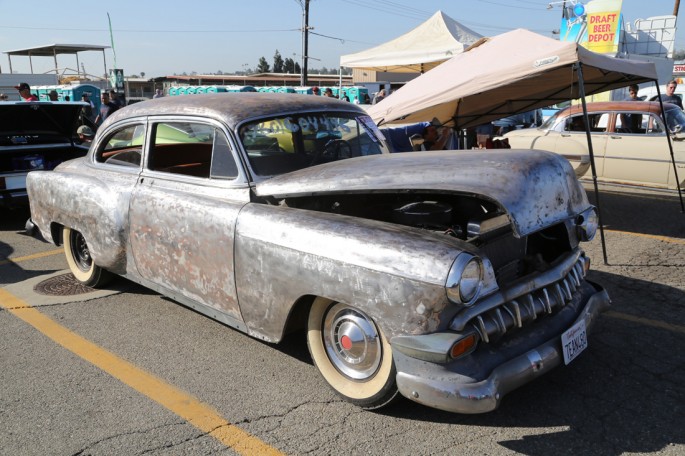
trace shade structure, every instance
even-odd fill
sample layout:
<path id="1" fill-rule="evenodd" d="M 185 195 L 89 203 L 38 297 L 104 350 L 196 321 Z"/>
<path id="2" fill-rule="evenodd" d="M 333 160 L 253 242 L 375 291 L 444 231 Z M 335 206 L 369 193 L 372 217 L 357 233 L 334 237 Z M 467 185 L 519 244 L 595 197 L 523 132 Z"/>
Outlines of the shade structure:
<path id="1" fill-rule="evenodd" d="M 375 47 L 358 53 L 345 55 L 340 57 L 340 66 L 372 70 L 382 72 L 424 72 L 433 68 L 457 54 L 461 53 L 465 48 L 474 43 L 482 36 L 451 18 L 439 10 L 429 19 L 414 29 L 399 37 Z"/>
<path id="2" fill-rule="evenodd" d="M 471 127 L 504 117 L 580 97 L 580 82 L 578 65 L 582 65 L 585 96 L 632 84 L 656 80 L 657 75 L 654 63 L 621 59 L 591 52 L 575 43 L 558 41 L 523 29 L 518 29 L 490 38 L 483 38 L 463 52 L 432 70 L 414 79 L 376 105 L 369 107 L 368 113 L 379 124 L 398 122 L 411 123 L 437 119 L 443 124 L 459 128 Z"/>

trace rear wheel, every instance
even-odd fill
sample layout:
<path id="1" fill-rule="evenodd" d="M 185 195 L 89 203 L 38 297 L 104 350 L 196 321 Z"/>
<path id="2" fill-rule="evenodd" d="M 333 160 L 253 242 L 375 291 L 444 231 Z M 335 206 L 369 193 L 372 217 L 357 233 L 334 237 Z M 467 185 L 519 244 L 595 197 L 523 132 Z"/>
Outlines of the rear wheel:
<path id="1" fill-rule="evenodd" d="M 350 402 L 367 409 L 379 408 L 389 403 L 397 396 L 396 373 L 390 345 L 383 334 L 369 317 L 359 310 L 347 305 L 322 298 L 316 298 L 309 313 L 307 337 L 309 350 L 315 364 L 323 376 L 338 394 Z"/>
<path id="2" fill-rule="evenodd" d="M 70 228 L 64 227 L 62 233 L 63 245 L 65 254 L 70 270 L 76 279 L 83 284 L 90 287 L 98 287 L 106 284 L 111 278 L 111 273 L 96 265 L 93 261 L 87 244 L 85 239 L 81 233 Z"/>

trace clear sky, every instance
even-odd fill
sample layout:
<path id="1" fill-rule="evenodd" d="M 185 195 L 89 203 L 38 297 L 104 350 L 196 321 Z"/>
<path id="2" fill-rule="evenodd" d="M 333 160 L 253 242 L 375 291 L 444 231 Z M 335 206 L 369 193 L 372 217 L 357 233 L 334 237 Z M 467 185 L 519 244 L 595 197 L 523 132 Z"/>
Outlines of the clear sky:
<path id="1" fill-rule="evenodd" d="M 106 50 L 107 68 L 120 67 L 127 75 L 145 73 L 145 78 L 185 73 L 229 73 L 255 67 L 262 55 L 271 66 L 276 49 L 285 58 L 295 58 L 299 63 L 302 50 L 302 9 L 300 0 L 197 0 L 186 2 L 147 0 L 84 1 L 0 0 L 0 52 L 53 44 L 90 44 L 111 46 L 109 15 L 115 52 Z M 546 0 L 351 0 L 311 0 L 309 25 L 314 28 L 309 38 L 309 48 L 310 68 L 337 68 L 341 55 L 357 52 L 380 44 L 409 31 L 440 10 L 464 25 L 485 36 L 492 36 L 517 28 L 526 28 L 547 36 L 560 27 L 561 10 L 558 6 L 548 9 Z M 624 21 L 634 23 L 635 19 L 672 14 L 676 0 L 623 0 Z M 105 70 L 100 52 L 86 52 L 78 56 L 88 73 L 100 75 Z M 52 58 L 33 58 L 34 73 L 40 73 L 55 69 Z M 12 57 L 14 72 L 30 72 L 29 59 L 25 57 Z M 58 58 L 58 67 L 76 69 L 76 59 L 71 56 L 62 56 Z M 685 26 L 676 33 L 676 50 L 685 49 Z M 9 72 L 8 55 L 0 54 L 0 71 Z M 680 13 L 685 15 L 685 1 Z"/>

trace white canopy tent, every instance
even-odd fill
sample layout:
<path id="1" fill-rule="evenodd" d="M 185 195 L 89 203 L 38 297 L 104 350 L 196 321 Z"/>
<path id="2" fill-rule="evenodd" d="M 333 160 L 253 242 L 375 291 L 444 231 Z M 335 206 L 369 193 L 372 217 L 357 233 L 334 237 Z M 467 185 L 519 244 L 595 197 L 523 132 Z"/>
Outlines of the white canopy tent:
<path id="1" fill-rule="evenodd" d="M 583 80 L 585 95 L 658 79 L 654 63 L 621 59 L 591 52 L 575 43 L 558 41 L 523 29 L 518 29 L 490 38 L 483 38 L 463 52 L 429 72 L 411 81 L 378 104 L 369 108 L 369 113 L 378 124 L 397 122 L 407 123 L 429 121 L 436 118 L 443 124 L 459 128 L 474 126 L 514 114 L 581 97 L 580 82 Z"/>
<path id="2" fill-rule="evenodd" d="M 459 53 L 482 37 L 482 36 L 449 17 L 441 11 L 437 11 L 432 17 L 414 29 L 399 37 L 373 48 L 358 53 L 341 56 L 340 61 L 340 67 L 360 68 L 383 72 L 426 72 Z"/>

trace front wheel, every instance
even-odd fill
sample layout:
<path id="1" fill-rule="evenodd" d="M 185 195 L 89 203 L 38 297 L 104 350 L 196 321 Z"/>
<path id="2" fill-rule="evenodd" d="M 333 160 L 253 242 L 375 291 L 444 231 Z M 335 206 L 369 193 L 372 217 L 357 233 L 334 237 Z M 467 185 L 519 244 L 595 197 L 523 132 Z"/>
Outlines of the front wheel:
<path id="1" fill-rule="evenodd" d="M 78 281 L 87 286 L 95 288 L 106 284 L 111 278 L 111 273 L 96 265 L 93 261 L 85 239 L 81 233 L 70 228 L 64 227 L 62 233 L 63 245 L 66 258 L 71 272 Z"/>
<path id="2" fill-rule="evenodd" d="M 397 395 L 396 374 L 391 348 L 385 337 L 372 320 L 362 312 L 348 305 L 321 298 L 316 298 L 309 313 L 307 336 L 308 348 L 315 364 L 322 375 L 335 391 L 346 400 L 366 409 L 378 408 L 390 403 Z"/>

